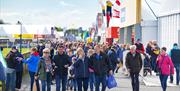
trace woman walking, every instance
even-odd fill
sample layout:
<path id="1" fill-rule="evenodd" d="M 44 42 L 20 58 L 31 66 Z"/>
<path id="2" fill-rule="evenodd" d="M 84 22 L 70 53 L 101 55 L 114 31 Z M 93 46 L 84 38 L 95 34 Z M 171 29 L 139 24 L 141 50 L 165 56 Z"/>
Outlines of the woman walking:
<path id="1" fill-rule="evenodd" d="M 171 59 L 166 52 L 167 48 L 166 50 L 166 47 L 163 47 L 161 50 L 161 54 L 159 55 L 157 59 L 157 63 L 160 73 L 160 78 L 161 86 L 163 90 L 164 91 L 166 91 L 167 85 L 167 81 L 168 77 L 170 74 L 170 73 L 174 74 L 174 66 Z"/>

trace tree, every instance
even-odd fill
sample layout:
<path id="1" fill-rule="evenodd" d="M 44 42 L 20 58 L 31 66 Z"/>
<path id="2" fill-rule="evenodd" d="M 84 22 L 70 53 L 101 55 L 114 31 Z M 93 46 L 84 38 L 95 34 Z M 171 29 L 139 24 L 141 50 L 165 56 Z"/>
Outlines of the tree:
<path id="1" fill-rule="evenodd" d="M 60 27 L 55 27 L 55 30 L 58 32 L 62 32 L 64 30 Z"/>

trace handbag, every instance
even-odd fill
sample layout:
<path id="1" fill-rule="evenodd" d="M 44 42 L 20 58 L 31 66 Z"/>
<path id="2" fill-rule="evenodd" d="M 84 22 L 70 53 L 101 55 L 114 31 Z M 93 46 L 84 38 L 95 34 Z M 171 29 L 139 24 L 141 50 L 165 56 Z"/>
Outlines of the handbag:
<path id="1" fill-rule="evenodd" d="M 107 81 L 107 85 L 109 89 L 116 87 L 117 87 L 117 83 L 113 75 L 109 75 L 111 76 L 108 76 Z"/>

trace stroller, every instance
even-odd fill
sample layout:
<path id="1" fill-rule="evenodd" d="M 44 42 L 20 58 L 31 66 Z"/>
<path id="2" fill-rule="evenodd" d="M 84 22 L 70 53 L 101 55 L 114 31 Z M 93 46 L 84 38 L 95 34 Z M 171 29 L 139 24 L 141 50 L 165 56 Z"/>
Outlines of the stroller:
<path id="1" fill-rule="evenodd" d="M 151 61 L 148 55 L 146 54 L 144 54 L 145 58 L 144 60 L 144 64 L 143 75 L 144 77 L 148 75 L 148 71 L 150 74 L 151 75 L 152 75 L 151 62 Z"/>
<path id="2" fill-rule="evenodd" d="M 68 91 L 72 91 L 73 90 L 73 91 L 78 91 L 76 90 L 77 88 L 76 87 L 77 87 L 77 83 L 75 78 L 75 71 L 74 68 L 71 66 L 71 68 L 69 69 L 69 76 L 68 76 L 68 80 L 67 80 L 67 89 Z M 73 89 L 74 89 L 74 90 Z"/>

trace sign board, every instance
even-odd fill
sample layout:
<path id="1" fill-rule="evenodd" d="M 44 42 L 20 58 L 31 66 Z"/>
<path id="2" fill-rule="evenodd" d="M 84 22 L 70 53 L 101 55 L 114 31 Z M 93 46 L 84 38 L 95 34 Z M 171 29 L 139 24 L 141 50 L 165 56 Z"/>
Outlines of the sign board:
<path id="1" fill-rule="evenodd" d="M 139 22 L 139 18 L 141 17 L 140 11 L 141 9 L 141 5 L 140 7 L 141 3 L 141 0 L 124 0 L 121 2 L 120 11 L 120 26 L 121 28 L 136 24 Z"/>
<path id="2" fill-rule="evenodd" d="M 35 40 L 37 38 L 45 38 L 47 36 L 43 35 L 39 35 L 35 34 L 34 36 Z"/>
<path id="3" fill-rule="evenodd" d="M 22 34 L 22 38 L 27 39 L 32 39 L 34 37 L 33 34 Z M 20 38 L 20 34 L 15 34 L 14 33 L 13 38 Z"/>

